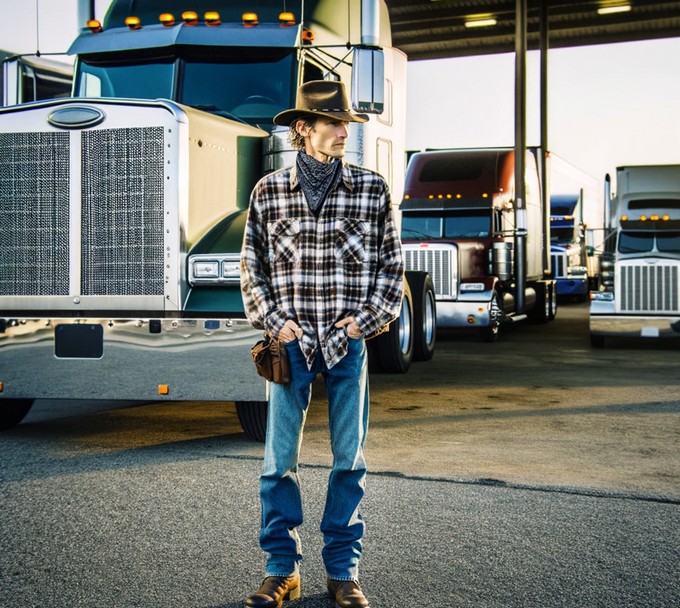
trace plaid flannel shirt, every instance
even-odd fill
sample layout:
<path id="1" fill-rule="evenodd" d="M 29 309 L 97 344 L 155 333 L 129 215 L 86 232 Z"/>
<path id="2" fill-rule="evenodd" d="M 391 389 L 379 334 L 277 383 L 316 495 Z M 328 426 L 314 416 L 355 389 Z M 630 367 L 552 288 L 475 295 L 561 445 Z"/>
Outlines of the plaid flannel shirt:
<path id="1" fill-rule="evenodd" d="M 341 181 L 329 193 L 317 218 L 310 210 L 299 183 L 295 167 L 280 170 L 265 177 L 257 185 L 252 192 L 241 257 L 241 286 L 246 315 L 253 326 L 276 336 L 288 319 L 294 320 L 302 329 L 301 347 L 310 369 L 319 347 L 328 367 L 332 367 L 347 353 L 346 328 L 336 329 L 333 324 L 352 315 L 363 335 L 367 336 L 389 323 L 399 314 L 403 291 L 403 257 L 387 185 L 380 174 L 343 162 Z"/>

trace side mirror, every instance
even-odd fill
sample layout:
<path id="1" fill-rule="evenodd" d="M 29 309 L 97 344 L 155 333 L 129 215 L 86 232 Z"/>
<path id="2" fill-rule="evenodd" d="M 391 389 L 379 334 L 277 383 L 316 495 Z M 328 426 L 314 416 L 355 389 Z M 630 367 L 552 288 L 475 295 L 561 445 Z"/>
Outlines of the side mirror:
<path id="1" fill-rule="evenodd" d="M 382 113 L 384 109 L 384 92 L 385 86 L 384 73 L 384 56 L 382 50 L 363 48 L 355 48 L 353 52 L 352 81 L 352 107 L 354 111 L 363 113 L 376 114 Z"/>

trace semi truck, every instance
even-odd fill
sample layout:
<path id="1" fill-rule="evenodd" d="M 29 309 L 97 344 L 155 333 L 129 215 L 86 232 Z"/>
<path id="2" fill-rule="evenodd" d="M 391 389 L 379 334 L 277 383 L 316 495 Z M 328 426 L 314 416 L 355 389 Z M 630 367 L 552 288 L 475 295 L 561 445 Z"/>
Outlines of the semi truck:
<path id="1" fill-rule="evenodd" d="M 555 194 L 550 196 L 550 234 L 551 268 L 556 284 L 556 293 L 559 298 L 574 298 L 580 301 L 585 301 L 591 288 L 590 283 L 591 276 L 588 271 L 585 231 L 582 215 L 582 203 L 583 195 L 582 191 L 577 194 Z"/>
<path id="2" fill-rule="evenodd" d="M 0 67 L 0 106 L 8 106 L 46 99 L 50 99 L 70 96 L 73 77 L 73 66 L 68 63 L 37 55 L 20 55 L 6 54 L 2 59 Z"/>
<path id="3" fill-rule="evenodd" d="M 555 318 L 557 307 L 555 283 L 549 272 L 548 210 L 541 203 L 541 186 L 538 169 L 540 149 L 527 148 L 525 167 L 526 210 L 516 210 L 514 185 L 515 151 L 511 148 L 433 150 L 414 153 L 408 162 L 402 206 L 402 232 L 407 268 L 429 273 L 433 281 L 436 300 L 436 327 L 475 329 L 488 343 L 497 340 L 501 323 L 529 318 L 537 322 L 546 322 Z M 525 257 L 515 256 L 517 236 L 526 237 Z M 524 264 L 526 281 L 521 286 L 517 279 L 517 264 Z M 525 304 L 521 311 L 517 305 L 519 289 L 523 291 Z"/>
<path id="4" fill-rule="evenodd" d="M 168 400 L 233 401 L 245 433 L 262 441 L 266 426 L 267 384 L 257 376 L 249 354 L 260 333 L 246 323 L 239 287 L 239 257 L 250 192 L 260 176 L 294 162 L 286 129 L 273 126 L 272 116 L 294 105 L 297 86 L 308 80 L 335 79 L 346 82 L 355 111 L 372 114 L 369 122 L 352 128 L 346 159 L 384 174 L 396 201 L 403 193 L 405 124 L 405 55 L 392 46 L 387 8 L 383 0 L 302 0 L 284 5 L 278 0 L 242 1 L 212 0 L 113 0 L 102 22 L 91 18 L 69 50 L 75 59 L 72 97 L 13 106 L 0 110 L 0 428 L 18 424 L 36 399 Z M 417 305 L 434 299 L 425 273 L 410 273 L 400 318 L 368 345 L 373 367 L 388 372 L 405 372 L 415 354 L 427 359 L 433 345 L 432 310 Z"/>
<path id="5" fill-rule="evenodd" d="M 589 319 L 590 339 L 592 347 L 601 348 L 609 337 L 680 338 L 680 165 L 645 165 L 641 166 L 621 166 L 616 169 L 616 193 L 612 196 L 611 177 L 607 174 L 605 182 L 605 238 L 601 264 L 601 289 L 592 292 Z"/>

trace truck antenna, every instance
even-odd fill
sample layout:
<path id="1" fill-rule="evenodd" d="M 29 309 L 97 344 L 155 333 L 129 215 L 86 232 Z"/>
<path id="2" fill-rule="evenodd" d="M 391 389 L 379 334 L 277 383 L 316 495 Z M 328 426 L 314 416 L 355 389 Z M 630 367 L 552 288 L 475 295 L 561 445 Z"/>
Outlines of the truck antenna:
<path id="1" fill-rule="evenodd" d="M 39 0 L 36 0 L 36 53 L 35 53 L 38 58 L 41 54 L 40 51 L 40 40 L 39 17 Z"/>

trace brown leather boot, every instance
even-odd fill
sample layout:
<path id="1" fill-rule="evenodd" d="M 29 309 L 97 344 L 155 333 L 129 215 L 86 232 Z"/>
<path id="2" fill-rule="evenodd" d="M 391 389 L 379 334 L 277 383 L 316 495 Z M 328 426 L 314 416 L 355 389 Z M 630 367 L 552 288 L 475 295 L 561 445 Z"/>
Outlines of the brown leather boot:
<path id="1" fill-rule="evenodd" d="M 283 601 L 288 601 L 296 599 L 300 596 L 300 580 L 298 575 L 292 575 L 287 577 L 282 577 L 272 576 L 265 578 L 262 584 L 256 593 L 247 598 L 246 602 L 246 606 L 250 608 L 281 608 Z"/>
<path id="2" fill-rule="evenodd" d="M 369 608 L 369 604 L 360 587 L 355 581 L 348 581 L 336 580 L 328 578 L 327 583 L 328 592 L 335 600 L 337 608 Z"/>

